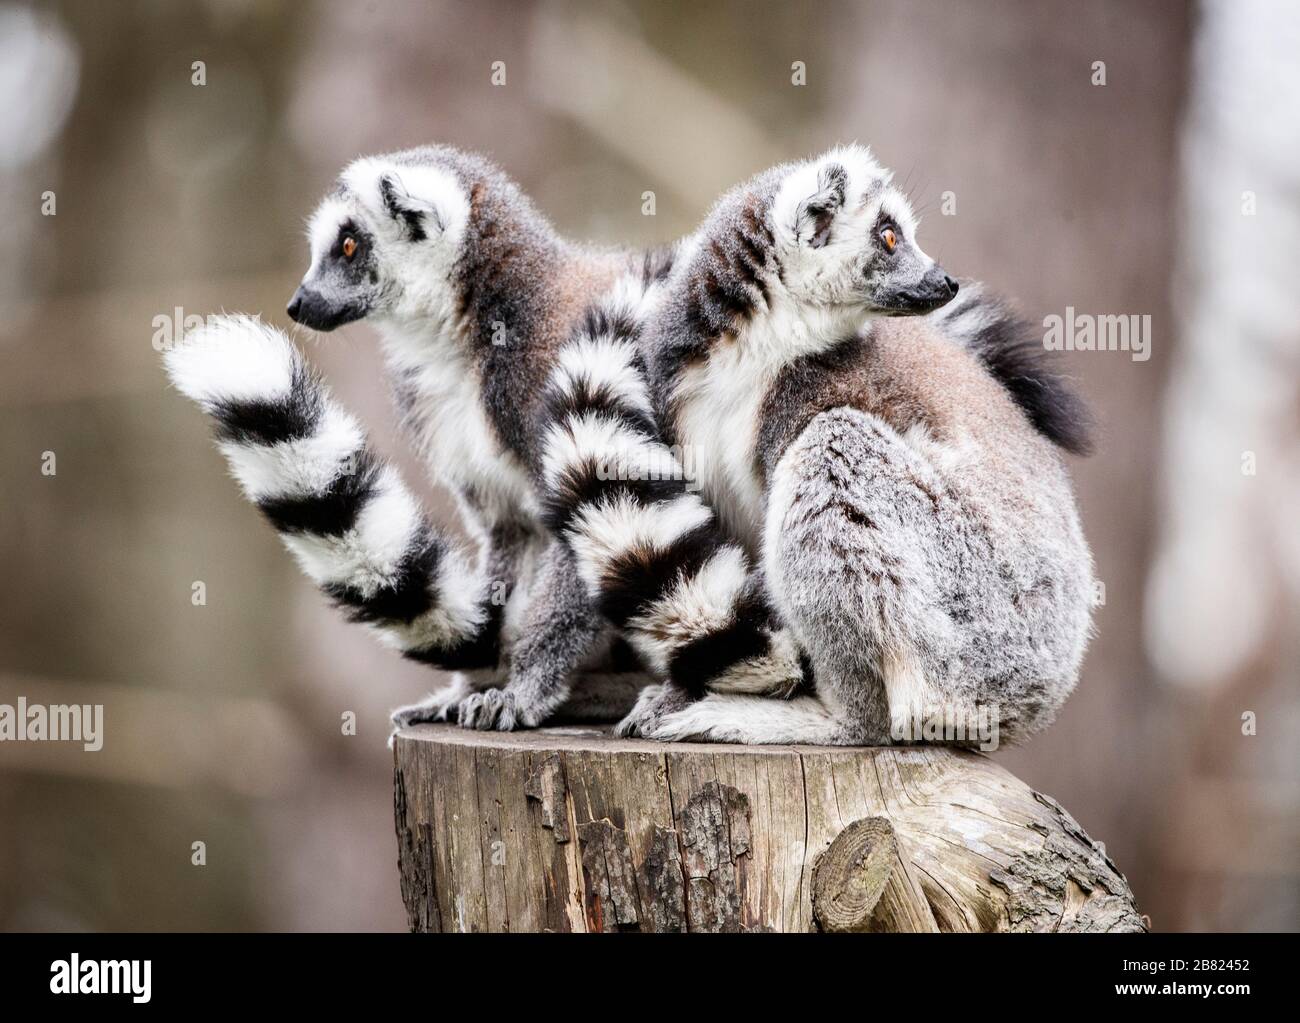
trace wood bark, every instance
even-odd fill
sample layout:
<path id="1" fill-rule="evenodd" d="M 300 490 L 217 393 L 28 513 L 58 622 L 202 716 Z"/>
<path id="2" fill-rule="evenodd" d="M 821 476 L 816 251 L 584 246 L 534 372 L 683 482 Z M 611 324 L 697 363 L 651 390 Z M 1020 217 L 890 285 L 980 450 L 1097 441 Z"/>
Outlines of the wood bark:
<path id="1" fill-rule="evenodd" d="M 404 730 L 395 737 L 395 807 L 402 894 L 413 931 L 1140 931 L 1145 929 L 1124 876 L 1064 809 L 979 753 L 945 748 L 746 747 L 623 740 L 591 727 L 559 727 L 512 733 L 478 732 L 441 724 Z"/>

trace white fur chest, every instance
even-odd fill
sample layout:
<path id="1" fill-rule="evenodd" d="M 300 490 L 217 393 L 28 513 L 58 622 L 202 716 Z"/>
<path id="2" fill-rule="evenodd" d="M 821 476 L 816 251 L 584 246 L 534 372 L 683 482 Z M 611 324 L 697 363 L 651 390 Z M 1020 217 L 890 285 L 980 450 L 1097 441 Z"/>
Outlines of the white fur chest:
<path id="1" fill-rule="evenodd" d="M 411 401 L 405 417 L 413 442 L 432 479 L 459 492 L 472 491 L 485 506 L 491 518 L 518 517 L 521 511 L 533 517 L 539 512 L 531 476 L 515 456 L 503 449 L 484 408 L 481 382 L 477 367 L 463 354 L 448 330 L 383 329 L 386 362 L 398 386 Z"/>
<path id="2" fill-rule="evenodd" d="M 756 457 L 763 402 L 782 369 L 803 356 L 826 350 L 857 328 L 862 318 L 861 310 L 839 307 L 812 309 L 783 299 L 779 292 L 772 295 L 767 308 L 735 336 L 718 339 L 704 364 L 684 370 L 677 392 L 679 412 L 676 425 L 686 465 L 729 530 L 754 552 L 758 551 L 764 527 L 765 497 Z"/>
<path id="3" fill-rule="evenodd" d="M 726 342 L 727 347 L 716 350 L 702 366 L 691 367 L 682 374 L 676 425 L 686 470 L 701 488 L 704 498 L 716 511 L 727 529 L 752 550 L 756 550 L 762 530 L 763 496 L 761 480 L 756 470 L 755 455 L 761 405 L 771 382 L 771 375 L 759 361 L 746 356 L 735 342 Z"/>

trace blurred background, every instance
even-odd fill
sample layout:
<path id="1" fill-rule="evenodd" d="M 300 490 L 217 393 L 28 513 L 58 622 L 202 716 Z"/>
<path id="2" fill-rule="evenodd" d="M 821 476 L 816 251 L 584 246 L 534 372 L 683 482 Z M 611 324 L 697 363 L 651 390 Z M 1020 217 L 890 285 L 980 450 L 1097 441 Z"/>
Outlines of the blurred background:
<path id="1" fill-rule="evenodd" d="M 923 211 L 922 244 L 952 272 L 984 279 L 1035 320 L 1066 312 L 1151 316 L 1151 358 L 1106 351 L 1062 355 L 1104 424 L 1098 454 L 1072 465 L 1104 592 L 1082 683 L 1052 731 L 997 759 L 1066 806 L 1121 866 L 1156 930 L 1300 928 L 1300 376 L 1300 65 L 1300 11 L 1292 3 L 1064 2 L 553 3 L 206 0 L 28 4 L 0 1 L 0 214 L 11 240 L 0 252 L 0 703 L 103 703 L 106 741 L 97 754 L 70 743 L 0 743 L 0 927 L 7 929 L 397 929 L 406 926 L 397 883 L 386 712 L 429 691 L 435 676 L 390 654 L 328 610 L 232 483 L 198 413 L 166 387 L 154 341 L 171 322 L 224 309 L 256 312 L 287 328 L 283 307 L 306 265 L 303 220 L 344 162 L 435 139 L 488 152 L 515 176 L 567 235 L 607 243 L 658 243 L 690 230 L 719 191 L 769 164 L 854 139 L 870 143 Z M 383 449 L 403 460 L 370 328 L 354 325 L 305 345 Z M 206 866 L 191 864 L 193 842 L 206 843 Z M 656 193 L 655 216 L 642 215 L 644 191 Z"/>

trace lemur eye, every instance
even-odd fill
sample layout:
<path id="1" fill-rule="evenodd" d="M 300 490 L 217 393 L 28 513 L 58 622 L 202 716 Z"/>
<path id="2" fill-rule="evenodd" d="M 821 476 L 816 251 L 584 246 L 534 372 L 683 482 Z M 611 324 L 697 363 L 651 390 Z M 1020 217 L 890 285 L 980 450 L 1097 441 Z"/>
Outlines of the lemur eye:
<path id="1" fill-rule="evenodd" d="M 344 238 L 342 245 L 342 254 L 345 259 L 351 260 L 355 254 L 358 246 L 355 238 L 349 235 Z"/>
<path id="2" fill-rule="evenodd" d="M 898 239 L 894 228 L 890 226 L 885 226 L 880 232 L 880 236 L 881 240 L 888 252 L 893 253 L 896 248 Z"/>

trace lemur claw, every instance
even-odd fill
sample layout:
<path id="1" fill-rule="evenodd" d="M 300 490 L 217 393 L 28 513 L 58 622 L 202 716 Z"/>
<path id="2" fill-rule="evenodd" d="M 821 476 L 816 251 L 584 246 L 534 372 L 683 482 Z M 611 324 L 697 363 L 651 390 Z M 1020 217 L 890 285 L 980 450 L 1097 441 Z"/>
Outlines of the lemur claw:
<path id="1" fill-rule="evenodd" d="M 420 724 L 448 721 L 459 698 L 459 694 L 433 694 L 421 702 L 397 708 L 390 715 L 390 720 L 396 730 Z"/>
<path id="2" fill-rule="evenodd" d="M 484 730 L 512 731 L 521 727 L 527 728 L 536 727 L 540 722 L 541 715 L 533 711 L 518 699 L 516 694 L 507 688 L 491 688 L 469 695 L 461 701 L 457 708 L 457 721 L 462 727 Z"/>
<path id="3" fill-rule="evenodd" d="M 615 726 L 614 733 L 620 737 L 651 737 L 663 718 L 686 705 L 689 701 L 680 689 L 667 684 L 650 685 L 643 689 L 631 711 Z"/>

